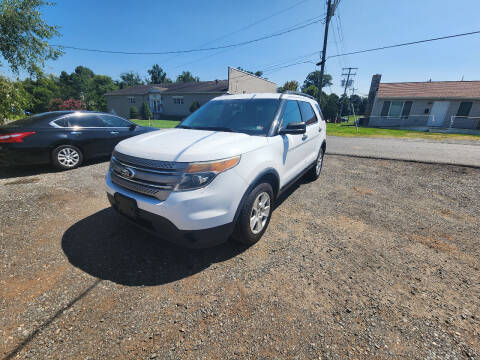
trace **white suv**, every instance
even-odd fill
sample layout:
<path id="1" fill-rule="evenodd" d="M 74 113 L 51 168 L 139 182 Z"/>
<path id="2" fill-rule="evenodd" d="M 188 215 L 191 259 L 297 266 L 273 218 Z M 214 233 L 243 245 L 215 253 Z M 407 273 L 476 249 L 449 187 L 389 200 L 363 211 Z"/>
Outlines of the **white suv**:
<path id="1" fill-rule="evenodd" d="M 175 243 L 190 247 L 207 247 L 223 242 L 231 237 L 247 244 L 253 244 L 259 240 L 268 226 L 275 200 L 281 192 L 305 173 L 314 181 L 320 175 L 326 146 L 326 125 L 317 102 L 307 95 L 296 93 L 273 94 L 261 93 L 220 96 L 210 101 L 188 117 L 176 128 L 156 131 L 130 138 L 119 143 L 114 150 L 106 180 L 108 199 L 114 208 L 141 227 Z"/>

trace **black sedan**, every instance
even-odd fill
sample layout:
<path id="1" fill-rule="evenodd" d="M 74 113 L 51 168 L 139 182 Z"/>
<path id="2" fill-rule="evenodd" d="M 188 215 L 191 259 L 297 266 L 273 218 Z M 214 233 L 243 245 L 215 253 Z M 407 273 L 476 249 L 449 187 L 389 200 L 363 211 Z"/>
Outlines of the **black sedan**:
<path id="1" fill-rule="evenodd" d="M 9 123 L 0 127 L 0 165 L 14 165 L 43 164 L 50 163 L 60 169 L 71 169 L 77 167 L 86 159 L 110 155 L 117 143 L 124 139 L 157 129 L 139 126 L 123 118 L 107 113 L 83 111 L 58 111 L 39 114 Z"/>

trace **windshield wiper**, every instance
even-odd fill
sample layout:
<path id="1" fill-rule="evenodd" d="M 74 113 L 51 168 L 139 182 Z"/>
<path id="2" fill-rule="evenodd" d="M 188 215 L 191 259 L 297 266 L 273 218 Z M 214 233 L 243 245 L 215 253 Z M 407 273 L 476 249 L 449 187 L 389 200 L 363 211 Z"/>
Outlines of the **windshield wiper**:
<path id="1" fill-rule="evenodd" d="M 195 127 L 191 129 L 204 130 L 217 131 L 228 132 L 232 132 L 234 131 L 230 128 L 224 127 Z"/>

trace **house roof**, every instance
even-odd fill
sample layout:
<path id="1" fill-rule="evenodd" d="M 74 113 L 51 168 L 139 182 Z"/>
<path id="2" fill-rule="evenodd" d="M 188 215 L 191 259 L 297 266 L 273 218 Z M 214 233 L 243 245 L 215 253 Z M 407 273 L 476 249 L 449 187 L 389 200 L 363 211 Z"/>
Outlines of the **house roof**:
<path id="1" fill-rule="evenodd" d="M 144 85 L 139 85 L 107 93 L 106 95 L 142 95 L 154 91 L 158 91 L 165 94 L 172 93 L 223 93 L 228 91 L 228 80 L 217 80 L 213 81 L 207 81 L 183 83 L 154 84 Z"/>
<path id="2" fill-rule="evenodd" d="M 378 98 L 399 99 L 480 99 L 480 81 L 432 81 L 430 82 L 410 82 L 388 83 L 380 83 L 377 95 Z"/>

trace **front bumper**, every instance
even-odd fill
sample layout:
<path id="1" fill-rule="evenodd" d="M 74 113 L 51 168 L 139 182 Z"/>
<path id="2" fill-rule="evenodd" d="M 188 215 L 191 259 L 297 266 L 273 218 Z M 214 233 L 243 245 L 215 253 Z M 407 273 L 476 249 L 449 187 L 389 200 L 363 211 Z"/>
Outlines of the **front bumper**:
<path id="1" fill-rule="evenodd" d="M 234 227 L 234 222 L 211 228 L 198 230 L 179 230 L 174 224 L 164 217 L 139 209 L 135 219 L 125 216 L 117 209 L 115 198 L 111 194 L 107 193 L 108 200 L 117 213 L 123 216 L 128 220 L 151 234 L 181 246 L 189 248 L 203 248 L 210 247 L 226 242 L 233 231 Z"/>
<path id="2" fill-rule="evenodd" d="M 247 186 L 244 180 L 236 173 L 235 168 L 218 175 L 207 187 L 196 190 L 176 192 L 171 192 L 167 199 L 162 201 L 156 198 L 131 191 L 112 182 L 109 171 L 106 178 L 106 188 L 109 199 L 115 209 L 115 203 L 114 196 L 116 192 L 136 200 L 138 211 L 138 215 L 135 223 L 145 229 L 167 239 L 188 247 L 208 247 L 223 242 L 232 234 L 236 212 Z"/>

